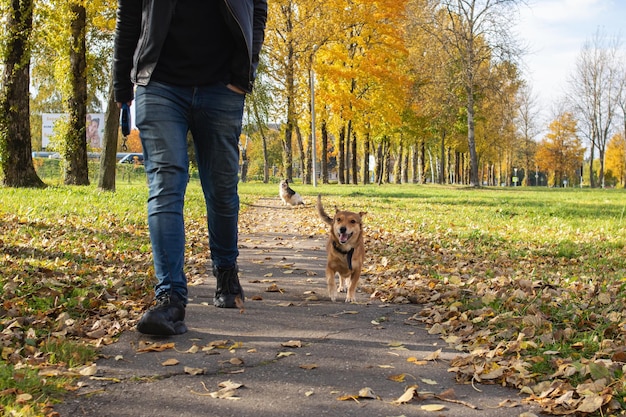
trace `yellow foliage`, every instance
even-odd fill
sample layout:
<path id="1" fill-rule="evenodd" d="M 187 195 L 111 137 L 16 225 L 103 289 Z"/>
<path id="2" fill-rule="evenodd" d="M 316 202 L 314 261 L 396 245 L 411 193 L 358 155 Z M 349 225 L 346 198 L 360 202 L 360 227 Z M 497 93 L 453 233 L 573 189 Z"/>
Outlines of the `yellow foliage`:
<path id="1" fill-rule="evenodd" d="M 622 185 L 626 183 L 626 140 L 623 134 L 620 133 L 613 136 L 607 145 L 605 164 L 606 163 L 606 172 L 611 171 L 615 177 L 619 180 Z"/>

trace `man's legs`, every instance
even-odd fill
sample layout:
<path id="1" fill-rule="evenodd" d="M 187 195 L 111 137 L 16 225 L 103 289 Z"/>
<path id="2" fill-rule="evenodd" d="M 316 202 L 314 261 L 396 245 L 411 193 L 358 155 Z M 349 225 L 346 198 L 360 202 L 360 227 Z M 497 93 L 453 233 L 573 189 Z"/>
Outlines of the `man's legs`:
<path id="1" fill-rule="evenodd" d="M 138 87 L 136 97 L 136 120 L 142 142 L 145 167 L 149 185 L 148 208 L 148 221 L 154 261 L 155 274 L 158 282 L 155 287 L 156 306 L 147 312 L 138 324 L 138 330 L 144 333 L 157 334 L 180 334 L 186 331 L 184 324 L 185 308 L 187 301 L 187 281 L 183 271 L 185 244 L 185 235 L 183 213 L 184 199 L 188 178 L 188 160 L 186 140 L 188 128 L 188 112 L 193 90 L 171 86 L 153 82 L 144 87 Z"/>
<path id="2" fill-rule="evenodd" d="M 238 193 L 239 143 L 245 96 L 232 91 L 221 84 L 198 88 L 194 97 L 190 126 L 194 141 L 200 178 L 206 203 L 210 246 L 213 265 L 213 272 L 217 280 L 217 288 L 214 300 L 214 306 L 230 308 L 236 307 L 236 298 L 243 302 L 245 297 L 237 276 L 238 238 L 238 223 L 239 201 Z"/>

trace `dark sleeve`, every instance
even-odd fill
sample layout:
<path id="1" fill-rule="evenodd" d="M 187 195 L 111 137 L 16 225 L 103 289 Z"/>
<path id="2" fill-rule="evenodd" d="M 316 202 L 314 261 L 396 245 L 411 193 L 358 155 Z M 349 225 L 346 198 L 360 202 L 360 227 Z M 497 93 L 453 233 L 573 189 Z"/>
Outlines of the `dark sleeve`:
<path id="1" fill-rule="evenodd" d="M 252 59 L 252 72 L 255 77 L 259 59 L 259 55 L 264 41 L 268 7 L 267 0 L 255 0 L 254 3 L 253 30 Z"/>
<path id="2" fill-rule="evenodd" d="M 113 68 L 113 84 L 115 101 L 125 103 L 133 100 L 133 84 L 131 80 L 131 72 L 133 65 L 134 55 L 141 32 L 142 4 L 144 2 L 137 0 L 118 0 L 114 45 Z"/>

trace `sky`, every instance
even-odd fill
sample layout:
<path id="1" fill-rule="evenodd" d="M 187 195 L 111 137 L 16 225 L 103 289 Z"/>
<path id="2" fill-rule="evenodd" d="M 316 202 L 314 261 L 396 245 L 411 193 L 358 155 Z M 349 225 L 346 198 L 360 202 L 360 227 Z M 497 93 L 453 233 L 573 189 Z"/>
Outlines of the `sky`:
<path id="1" fill-rule="evenodd" d="M 522 59 L 525 76 L 532 88 L 532 92 L 536 95 L 544 117 L 551 117 L 551 109 L 565 94 L 568 87 L 568 80 L 574 72 L 577 59 L 586 41 L 590 41 L 599 30 L 609 38 L 619 36 L 626 53 L 626 0 L 529 0 L 529 5 L 521 8 L 517 29 L 519 41 L 528 46 L 528 51 Z"/>

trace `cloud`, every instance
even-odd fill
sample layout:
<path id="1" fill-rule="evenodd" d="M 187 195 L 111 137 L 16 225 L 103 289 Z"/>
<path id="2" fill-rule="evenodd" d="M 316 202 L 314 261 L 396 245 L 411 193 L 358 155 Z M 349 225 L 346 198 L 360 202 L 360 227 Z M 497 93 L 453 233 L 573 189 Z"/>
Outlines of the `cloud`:
<path id="1" fill-rule="evenodd" d="M 557 24 L 564 23 L 569 25 L 578 21 L 588 21 L 600 16 L 608 10 L 614 2 L 610 0 L 542 0 L 531 4 L 530 9 L 526 9 L 522 14 L 530 14 L 532 19 L 538 20 L 541 24 Z"/>

